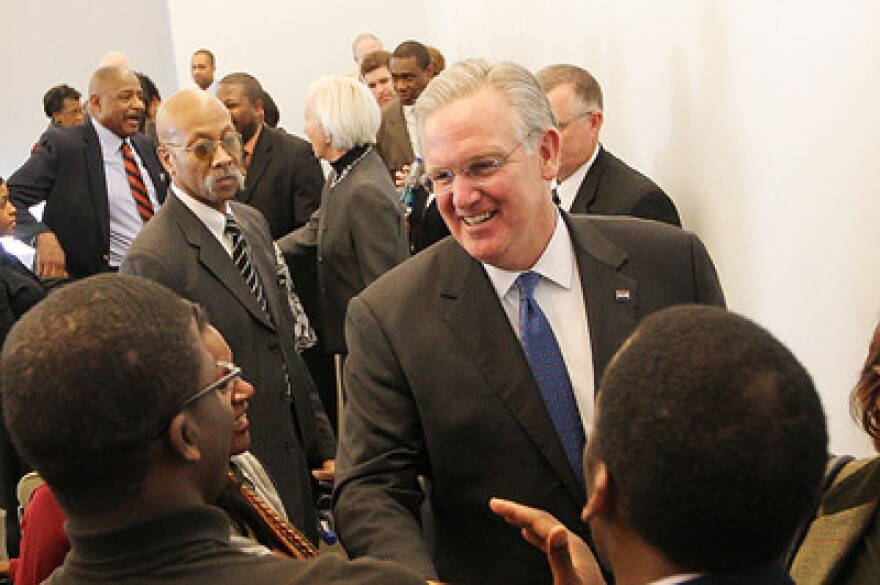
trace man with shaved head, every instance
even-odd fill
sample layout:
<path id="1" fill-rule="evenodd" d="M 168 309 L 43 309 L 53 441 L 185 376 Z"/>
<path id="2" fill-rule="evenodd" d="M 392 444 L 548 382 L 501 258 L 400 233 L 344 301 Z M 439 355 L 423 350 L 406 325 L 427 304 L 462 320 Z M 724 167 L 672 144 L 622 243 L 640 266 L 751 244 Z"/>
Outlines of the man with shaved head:
<path id="1" fill-rule="evenodd" d="M 244 184 L 242 169 L 242 140 L 226 107 L 210 93 L 188 88 L 165 100 L 158 113 L 159 158 L 173 180 L 167 202 L 133 243 L 122 264 L 122 272 L 147 277 L 204 306 L 234 352 L 244 373 L 259 391 L 250 404 L 252 448 L 272 476 L 291 521 L 314 541 L 318 535 L 309 469 L 319 478 L 331 477 L 336 441 L 309 374 L 295 345 L 305 336 L 291 311 L 283 262 L 279 260 L 265 219 L 255 208 L 233 201 Z"/>
<path id="2" fill-rule="evenodd" d="M 69 128 L 51 128 L 41 137 L 38 149 L 8 181 L 10 198 L 17 209 L 17 236 L 35 244 L 36 250 L 35 268 L 38 275 L 44 278 L 83 277 L 102 272 L 117 270 L 129 245 L 164 200 L 167 183 L 152 141 L 137 131 L 145 109 L 141 86 L 133 71 L 117 66 L 107 66 L 95 71 L 89 85 L 89 123 Z M 28 208 L 42 202 L 46 205 L 41 221 L 36 220 Z"/>

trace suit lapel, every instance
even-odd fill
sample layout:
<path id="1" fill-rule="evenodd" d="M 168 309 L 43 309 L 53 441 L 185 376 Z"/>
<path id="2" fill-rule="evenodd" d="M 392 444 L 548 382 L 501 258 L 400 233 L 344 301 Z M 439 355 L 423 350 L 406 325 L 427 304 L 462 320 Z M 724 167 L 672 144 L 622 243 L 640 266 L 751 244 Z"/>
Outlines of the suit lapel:
<path id="1" fill-rule="evenodd" d="M 595 201 L 598 193 L 599 184 L 608 162 L 608 157 L 607 152 L 600 145 L 596 145 L 600 150 L 595 160 L 588 171 L 576 195 L 571 207 L 572 212 L 587 213 Z"/>
<path id="2" fill-rule="evenodd" d="M 456 253 L 449 271 L 448 285 L 441 295 L 444 300 L 445 310 L 442 316 L 460 344 L 462 353 L 474 361 L 476 368 L 532 441 L 564 484 L 577 506 L 582 506 L 585 498 L 583 488 L 579 486 L 552 423 L 523 352 L 489 279 L 481 265 L 456 245 Z"/>
<path id="3" fill-rule="evenodd" d="M 104 168 L 103 155 L 97 133 L 92 123 L 87 123 L 82 126 L 84 130 L 85 154 L 85 160 L 90 191 L 93 197 L 104 248 L 109 249 L 109 199 Z"/>
<path id="4" fill-rule="evenodd" d="M 165 178 L 165 174 L 158 162 L 154 144 L 151 140 L 139 135 L 134 135 L 131 140 L 141 160 L 149 175 L 155 190 L 157 199 L 161 205 L 164 201 L 167 193 L 167 184 Z"/>
<path id="5" fill-rule="evenodd" d="M 270 130 L 267 126 L 263 126 L 260 136 L 255 147 L 247 173 L 245 190 L 239 195 L 238 200 L 247 203 L 250 201 L 257 186 L 267 169 L 272 156 L 273 146 L 273 141 L 270 134 Z"/>
<path id="6" fill-rule="evenodd" d="M 575 218 L 563 213 L 575 250 L 582 287 L 584 292 L 593 359 L 595 385 L 597 389 L 605 368 L 612 357 L 638 323 L 638 282 L 618 271 L 626 263 L 627 255 L 595 229 L 587 218 Z"/>
<path id="7" fill-rule="evenodd" d="M 269 328 L 275 329 L 225 249 L 197 217 L 177 197 L 173 195 L 167 199 L 166 205 L 170 207 L 169 213 L 173 215 L 189 244 L 198 250 L 199 261 L 251 314 L 253 318 Z"/>

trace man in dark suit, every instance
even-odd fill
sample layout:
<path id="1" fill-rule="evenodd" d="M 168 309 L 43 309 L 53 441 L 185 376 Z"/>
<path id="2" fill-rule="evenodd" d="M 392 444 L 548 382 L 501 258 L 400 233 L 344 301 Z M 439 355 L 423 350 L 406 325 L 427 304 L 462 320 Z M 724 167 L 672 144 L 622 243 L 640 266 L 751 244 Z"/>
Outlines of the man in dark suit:
<path id="1" fill-rule="evenodd" d="M 69 128 L 51 128 L 40 138 L 40 147 L 8 181 L 11 199 L 18 210 L 17 235 L 22 240 L 33 241 L 36 248 L 35 271 L 43 278 L 81 277 L 118 268 L 128 247 L 143 225 L 164 200 L 167 184 L 152 140 L 137 132 L 145 109 L 140 82 L 134 73 L 121 67 L 102 67 L 93 74 L 89 87 L 90 120 L 86 124 Z M 42 221 L 38 223 L 28 208 L 42 202 L 46 203 Z M 126 149 L 131 153 L 131 162 L 126 162 Z"/>
<path id="2" fill-rule="evenodd" d="M 712 262 L 700 241 L 692 234 L 655 222 L 567 215 L 552 203 L 549 183 L 559 168 L 560 137 L 547 101 L 536 79 L 521 66 L 464 60 L 435 78 L 419 99 L 417 111 L 428 176 L 441 213 L 453 236 L 388 272 L 350 302 L 346 328 L 349 356 L 344 373 L 348 400 L 339 451 L 335 504 L 337 524 L 345 548 L 354 556 L 369 555 L 397 559 L 425 575 L 456 583 L 543 583 L 551 578 L 544 559 L 487 510 L 488 497 L 502 494 L 551 511 L 574 526 L 585 501 L 579 461 L 584 435 L 590 436 L 594 388 L 612 355 L 642 317 L 667 306 L 684 303 L 723 304 L 723 295 Z M 425 545 L 417 518 L 423 498 L 418 476 L 427 477 L 437 539 L 433 552 Z M 553 368 L 542 368 L 544 357 L 553 359 Z M 535 342 L 554 351 L 535 352 Z"/>
<path id="3" fill-rule="evenodd" d="M 208 93 L 193 89 L 180 92 L 162 104 L 158 118 L 161 161 L 174 180 L 167 203 L 131 246 L 122 266 L 122 272 L 154 279 L 185 297 L 202 304 L 233 350 L 240 365 L 257 390 L 249 411 L 254 452 L 272 475 L 291 521 L 314 540 L 317 536 L 316 519 L 308 469 L 317 469 L 324 478 L 332 471 L 334 439 L 312 381 L 295 347 L 296 327 L 285 288 L 279 277 L 275 248 L 263 216 L 253 208 L 232 201 L 243 179 L 240 170 L 241 142 L 224 105 Z"/>
<path id="4" fill-rule="evenodd" d="M 402 42 L 392 53 L 389 64 L 393 83 L 397 98 L 383 108 L 381 125 L 377 134 L 377 149 L 393 178 L 414 160 L 416 151 L 415 120 L 413 110 L 414 104 L 433 76 L 429 53 L 424 45 L 413 40 Z"/>
<path id="5" fill-rule="evenodd" d="M 561 161 L 555 190 L 562 208 L 573 213 L 587 213 L 609 215 L 627 215 L 660 221 L 681 227 L 681 223 L 677 209 L 666 193 L 650 179 L 611 154 L 598 141 L 604 117 L 602 91 L 597 81 L 587 70 L 571 65 L 560 64 L 545 67 L 537 75 L 547 96 L 563 138 Z"/>
<path id="6" fill-rule="evenodd" d="M 260 210 L 267 219 L 273 239 L 278 239 L 306 223 L 311 215 L 320 205 L 320 196 L 324 181 L 322 170 L 308 142 L 281 129 L 268 127 L 264 123 L 262 88 L 257 79 L 246 73 L 234 73 L 223 77 L 217 88 L 217 96 L 229 111 L 236 129 L 241 134 L 244 144 L 246 175 L 245 188 L 237 195 L 237 199 Z"/>
<path id="7" fill-rule="evenodd" d="M 617 582 L 638 585 L 663 582 L 696 585 L 793 585 L 779 561 L 797 529 L 814 509 L 827 457 L 827 435 L 821 402 L 808 373 L 792 354 L 768 332 L 749 320 L 716 308 L 689 306 L 667 309 L 647 318 L 613 359 L 606 372 L 598 398 L 596 426 L 584 456 L 588 498 L 582 517 L 590 524 L 597 548 L 611 565 Z M 557 585 L 586 583 L 595 562 L 586 544 L 547 513 L 507 501 L 492 500 L 492 509 L 525 531 L 524 537 L 547 554 Z"/>

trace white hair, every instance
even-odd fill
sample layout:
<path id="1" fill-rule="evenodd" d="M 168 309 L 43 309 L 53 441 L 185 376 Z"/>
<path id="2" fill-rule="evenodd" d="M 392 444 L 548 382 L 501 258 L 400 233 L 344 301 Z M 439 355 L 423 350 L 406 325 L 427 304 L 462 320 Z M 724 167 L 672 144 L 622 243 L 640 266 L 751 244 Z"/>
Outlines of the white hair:
<path id="1" fill-rule="evenodd" d="M 335 148 L 343 150 L 348 150 L 356 146 L 374 143 L 381 121 L 381 112 L 375 98 L 367 87 L 353 77 L 345 76 L 329 76 L 318 79 L 308 87 L 305 110 L 320 126 Z"/>

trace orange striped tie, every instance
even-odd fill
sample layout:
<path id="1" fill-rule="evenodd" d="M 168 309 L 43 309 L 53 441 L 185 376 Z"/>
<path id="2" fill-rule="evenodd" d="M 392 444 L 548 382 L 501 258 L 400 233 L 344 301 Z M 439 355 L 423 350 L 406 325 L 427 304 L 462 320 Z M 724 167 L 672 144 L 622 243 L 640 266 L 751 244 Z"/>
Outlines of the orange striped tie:
<path id="1" fill-rule="evenodd" d="M 122 145 L 122 152 L 126 174 L 137 209 L 140 216 L 145 224 L 154 215 L 154 209 L 144 182 L 142 175 L 127 141 L 124 141 Z"/>

